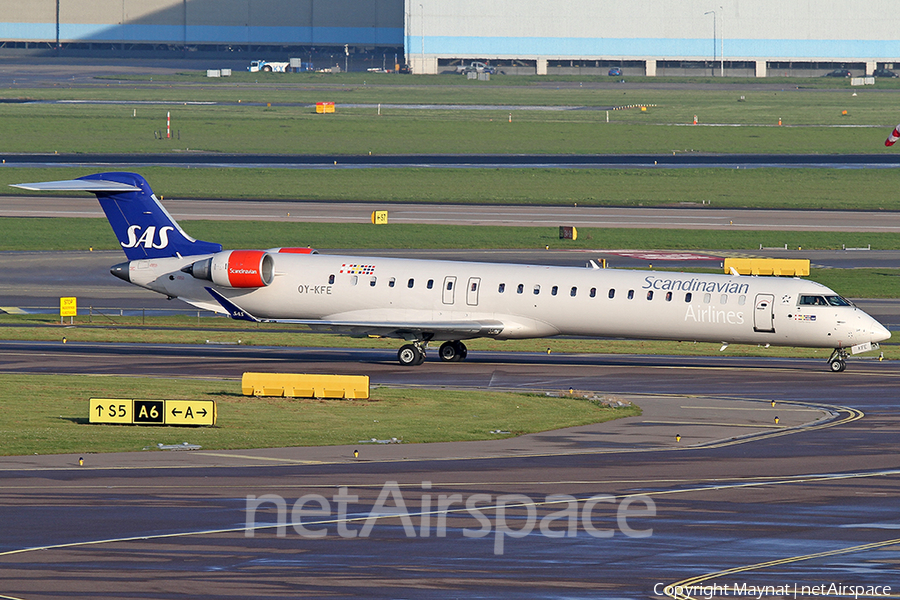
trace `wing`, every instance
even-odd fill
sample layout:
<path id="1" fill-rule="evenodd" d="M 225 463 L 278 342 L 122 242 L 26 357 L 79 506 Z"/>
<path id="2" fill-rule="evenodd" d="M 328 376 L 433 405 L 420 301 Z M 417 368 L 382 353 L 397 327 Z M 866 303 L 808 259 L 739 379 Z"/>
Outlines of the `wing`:
<path id="1" fill-rule="evenodd" d="M 406 322 L 376 321 L 342 321 L 311 319 L 261 319 L 252 315 L 212 288 L 206 287 L 207 291 L 229 314 L 234 319 L 245 320 L 253 322 L 274 322 L 306 325 L 314 331 L 337 333 L 358 337 L 375 336 L 397 338 L 408 340 L 435 339 L 450 339 L 455 340 L 479 337 L 493 337 L 499 335 L 504 329 L 503 321 L 491 320 L 440 321 Z"/>

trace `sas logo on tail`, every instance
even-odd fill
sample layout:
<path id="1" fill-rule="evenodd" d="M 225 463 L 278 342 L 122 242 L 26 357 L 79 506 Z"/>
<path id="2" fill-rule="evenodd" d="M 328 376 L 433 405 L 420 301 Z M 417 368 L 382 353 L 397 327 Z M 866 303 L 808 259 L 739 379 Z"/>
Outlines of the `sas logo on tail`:
<path id="1" fill-rule="evenodd" d="M 169 242 L 168 237 L 168 232 L 174 230 L 174 227 L 166 226 L 159 229 L 159 243 L 154 243 L 156 231 L 156 226 L 149 226 L 138 238 L 138 234 L 142 227 L 138 225 L 132 225 L 127 229 L 128 239 L 128 243 L 120 242 L 124 248 L 133 248 L 142 245 L 147 248 L 161 249 L 167 247 Z"/>

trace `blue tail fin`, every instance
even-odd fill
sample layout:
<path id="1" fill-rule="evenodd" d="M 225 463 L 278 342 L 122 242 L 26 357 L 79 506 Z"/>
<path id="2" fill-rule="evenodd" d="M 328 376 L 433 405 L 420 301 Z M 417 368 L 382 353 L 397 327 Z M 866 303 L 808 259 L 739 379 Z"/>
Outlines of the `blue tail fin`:
<path id="1" fill-rule="evenodd" d="M 86 183 L 85 190 L 95 193 L 128 259 L 160 258 L 176 256 L 187 256 L 214 253 L 222 250 L 222 245 L 196 240 L 185 233 L 157 199 L 146 180 L 138 174 L 123 172 L 111 172 L 90 175 L 77 179 Z M 97 185 L 91 182 L 114 182 L 138 189 L 124 191 L 104 189 L 102 184 Z"/>
<path id="2" fill-rule="evenodd" d="M 12 186 L 35 191 L 88 191 L 96 195 L 128 259 L 133 260 L 209 254 L 219 252 L 223 247 L 219 244 L 195 240 L 186 234 L 156 198 L 145 179 L 140 175 L 124 172 L 110 172 L 90 175 L 74 180 L 16 184 Z"/>

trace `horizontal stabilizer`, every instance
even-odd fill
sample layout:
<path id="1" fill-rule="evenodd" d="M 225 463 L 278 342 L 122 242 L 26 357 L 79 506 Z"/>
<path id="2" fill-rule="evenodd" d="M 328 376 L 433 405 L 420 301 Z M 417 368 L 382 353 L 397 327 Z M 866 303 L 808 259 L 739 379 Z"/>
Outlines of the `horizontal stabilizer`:
<path id="1" fill-rule="evenodd" d="M 62 181 L 39 182 L 33 183 L 11 184 L 11 187 L 15 187 L 31 191 L 68 191 L 103 192 L 121 192 L 140 191 L 141 188 L 131 185 L 115 181 L 99 180 L 64 180 Z"/>

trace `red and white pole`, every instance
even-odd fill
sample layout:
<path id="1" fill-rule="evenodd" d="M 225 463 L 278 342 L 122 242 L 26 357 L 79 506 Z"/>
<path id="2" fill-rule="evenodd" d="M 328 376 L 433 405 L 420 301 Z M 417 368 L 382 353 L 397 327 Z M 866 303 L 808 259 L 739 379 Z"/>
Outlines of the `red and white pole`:
<path id="1" fill-rule="evenodd" d="M 894 129 L 885 142 L 885 146 L 889 147 L 895 144 L 900 138 L 900 125 L 894 128 Z"/>
<path id="2" fill-rule="evenodd" d="M 167 111 L 167 139 L 171 139 L 170 118 L 170 111 Z"/>

